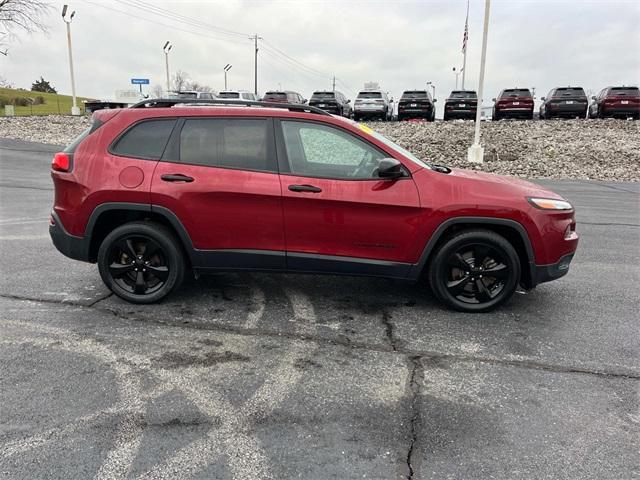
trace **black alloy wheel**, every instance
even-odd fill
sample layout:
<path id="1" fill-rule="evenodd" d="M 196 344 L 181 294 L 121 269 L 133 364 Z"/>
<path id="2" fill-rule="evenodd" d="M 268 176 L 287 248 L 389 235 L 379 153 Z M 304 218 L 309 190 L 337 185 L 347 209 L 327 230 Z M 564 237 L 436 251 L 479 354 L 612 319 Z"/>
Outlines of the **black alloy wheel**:
<path id="1" fill-rule="evenodd" d="M 184 273 L 184 260 L 180 249 L 173 235 L 165 227 L 149 222 L 128 223 L 117 228 L 106 237 L 99 250 L 98 259 L 99 271 L 104 282 L 115 294 L 128 301 L 135 303 L 153 303 L 166 296 L 181 283 Z"/>
<path id="2" fill-rule="evenodd" d="M 509 299 L 516 290 L 520 276 L 520 264 L 518 256 L 512 245 L 503 237 L 491 231 L 478 230 L 463 232 L 446 241 L 437 252 L 433 260 L 430 271 L 430 281 L 432 289 L 439 299 L 455 309 L 466 312 L 482 312 L 491 310 Z"/>

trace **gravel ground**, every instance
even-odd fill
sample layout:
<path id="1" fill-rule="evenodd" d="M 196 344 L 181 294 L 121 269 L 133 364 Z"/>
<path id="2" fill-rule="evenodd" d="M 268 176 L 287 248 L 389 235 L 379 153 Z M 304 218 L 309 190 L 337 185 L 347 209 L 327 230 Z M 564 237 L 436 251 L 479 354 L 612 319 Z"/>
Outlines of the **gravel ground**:
<path id="1" fill-rule="evenodd" d="M 483 133 L 482 142 L 485 147 L 485 163 L 481 165 L 469 165 L 466 161 L 466 152 L 473 139 L 474 123 L 468 121 L 424 123 L 412 122 L 371 122 L 370 126 L 427 161 L 455 167 L 471 168 L 496 173 L 528 178 L 541 178 L 630 181 L 640 181 L 640 123 L 636 121 L 612 120 L 503 121 L 483 123 Z M 26 117 L 0 118 L 0 137 L 54 144 L 66 144 L 90 124 L 88 117 L 50 116 L 46 117 Z"/>

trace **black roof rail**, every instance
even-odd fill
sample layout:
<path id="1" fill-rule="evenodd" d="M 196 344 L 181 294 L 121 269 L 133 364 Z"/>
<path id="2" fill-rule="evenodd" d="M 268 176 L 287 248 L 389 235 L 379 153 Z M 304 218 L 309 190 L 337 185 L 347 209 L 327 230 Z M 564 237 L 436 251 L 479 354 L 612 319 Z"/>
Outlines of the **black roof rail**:
<path id="1" fill-rule="evenodd" d="M 306 112 L 330 116 L 331 114 L 319 108 L 307 105 L 299 104 L 277 103 L 244 100 L 228 99 L 190 99 L 186 98 L 174 99 L 169 99 L 157 98 L 155 99 L 146 99 L 133 105 L 128 108 L 168 108 L 180 104 L 216 105 L 244 106 L 288 109 L 292 111 Z"/>

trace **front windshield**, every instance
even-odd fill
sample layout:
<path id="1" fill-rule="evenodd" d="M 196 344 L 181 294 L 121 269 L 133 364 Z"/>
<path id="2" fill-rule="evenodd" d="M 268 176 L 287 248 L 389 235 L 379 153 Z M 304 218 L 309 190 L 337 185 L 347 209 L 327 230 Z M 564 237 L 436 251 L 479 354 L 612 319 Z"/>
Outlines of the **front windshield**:
<path id="1" fill-rule="evenodd" d="M 377 132 L 362 124 L 355 122 L 351 123 L 356 126 L 381 142 L 392 149 L 401 154 L 419 166 L 425 168 L 431 169 L 430 164 L 420 159 L 410 152 Z"/>

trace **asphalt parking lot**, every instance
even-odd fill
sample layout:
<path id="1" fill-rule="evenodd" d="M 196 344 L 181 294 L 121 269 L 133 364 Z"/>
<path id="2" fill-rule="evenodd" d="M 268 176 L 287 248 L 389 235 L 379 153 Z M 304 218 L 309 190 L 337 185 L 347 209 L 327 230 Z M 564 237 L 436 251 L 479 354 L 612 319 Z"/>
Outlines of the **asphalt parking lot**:
<path id="1" fill-rule="evenodd" d="M 0 140 L 0 478 L 69 478 L 362 479 L 524 478 L 627 479 L 640 475 L 640 338 L 638 322 L 640 271 L 640 184 L 575 181 L 542 181 L 576 205 L 581 244 L 568 277 L 516 296 L 507 306 L 491 314 L 467 315 L 444 310 L 422 286 L 377 279 L 253 274 L 223 274 L 189 281 L 163 305 L 132 306 L 108 294 L 94 266 L 69 260 L 57 252 L 48 238 L 48 215 L 53 197 L 48 167 L 54 148 L 46 145 Z"/>

